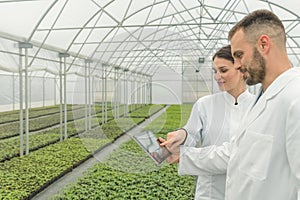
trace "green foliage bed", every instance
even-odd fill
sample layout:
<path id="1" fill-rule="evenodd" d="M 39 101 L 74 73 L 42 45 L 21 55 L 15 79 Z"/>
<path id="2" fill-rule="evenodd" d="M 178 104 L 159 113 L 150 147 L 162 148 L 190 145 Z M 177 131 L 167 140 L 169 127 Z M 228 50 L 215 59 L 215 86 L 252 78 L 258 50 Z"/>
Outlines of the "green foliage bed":
<path id="1" fill-rule="evenodd" d="M 59 195 L 57 195 L 53 198 L 57 200 L 62 199 L 98 199 L 113 200 L 117 199 L 121 200 L 128 199 L 153 199 L 162 200 L 177 199 L 186 200 L 194 198 L 195 178 L 190 176 L 177 176 L 177 165 L 171 165 L 165 164 L 159 167 L 156 166 L 153 161 L 148 158 L 135 142 L 131 141 L 124 144 L 103 163 L 97 165 L 90 169 L 86 175 Z"/>
<path id="2" fill-rule="evenodd" d="M 55 196 L 54 199 L 104 199 L 110 200 L 121 199 L 155 199 L 159 200 L 180 199 L 185 200 L 194 199 L 195 181 L 195 177 L 189 176 L 178 176 L 177 171 L 177 165 L 169 165 L 165 163 L 161 166 L 156 166 L 153 162 L 133 140 L 125 143 L 106 159 L 106 161 L 95 166 L 88 171 L 84 177 L 80 178 L 78 182 L 71 185 L 60 194 Z M 151 123 L 146 129 L 158 130 L 156 129 L 159 123 L 159 131 L 156 135 L 164 137 L 169 130 L 177 128 L 180 124 L 184 124 L 188 117 L 191 109 L 191 105 L 184 106 L 172 106 L 163 114 Z M 164 121 L 164 125 L 160 125 L 161 121 Z"/>
<path id="3" fill-rule="evenodd" d="M 59 128 L 52 128 L 30 136 L 30 141 L 32 149 L 30 154 L 26 156 L 13 158 L 4 162 L 0 162 L 0 199 L 23 199 L 30 198 L 43 188 L 91 156 L 93 152 L 106 145 L 137 124 L 143 121 L 147 116 L 143 114 L 148 112 L 148 116 L 162 108 L 158 106 L 148 105 L 148 110 L 144 107 L 138 107 L 132 118 L 125 117 L 112 120 L 100 127 L 98 122 L 100 119 L 92 121 L 99 125 L 95 127 L 90 131 L 79 133 L 84 128 L 85 120 L 77 120 L 69 122 L 68 127 L 68 134 L 73 134 L 77 137 L 69 138 L 62 142 L 58 142 L 59 132 Z M 121 199 L 125 196 L 134 199 L 138 198 L 141 199 L 148 197 L 149 193 L 154 193 L 153 199 L 157 199 L 161 195 L 161 199 L 170 197 L 171 193 L 181 199 L 190 199 L 193 195 L 194 179 L 190 177 L 185 178 L 177 176 L 177 170 L 175 165 L 168 165 L 158 168 L 149 160 L 137 145 L 133 141 L 123 145 L 104 163 L 91 170 L 97 174 L 87 175 L 98 179 L 91 178 L 83 179 L 84 183 L 80 186 L 73 186 L 82 188 L 82 191 L 76 190 L 74 194 L 71 189 L 65 191 L 61 197 L 54 198 L 77 199 L 82 199 L 86 197 L 85 193 L 93 191 L 95 195 L 95 199 Z M 10 139 L 0 140 L 0 147 L 5 150 L 0 151 L 0 155 L 3 158 L 10 156 L 18 151 L 18 138 L 8 138 Z M 174 117 L 175 114 L 171 112 L 174 108 L 172 105 L 169 111 L 172 113 L 166 122 L 166 128 L 162 128 L 160 134 L 165 134 L 168 129 L 178 125 L 178 123 L 171 125 L 171 121 L 175 121 L 182 117 Z M 8 154 L 4 151 L 15 145 Z M 99 188 L 91 189 L 91 183 Z M 157 186 L 160 186 L 162 190 L 156 191 Z M 139 113 L 137 109 L 146 109 Z M 176 110 L 178 116 L 178 107 Z M 126 152 L 127 157 L 123 155 Z M 38 147 L 42 145 L 42 149 Z"/>

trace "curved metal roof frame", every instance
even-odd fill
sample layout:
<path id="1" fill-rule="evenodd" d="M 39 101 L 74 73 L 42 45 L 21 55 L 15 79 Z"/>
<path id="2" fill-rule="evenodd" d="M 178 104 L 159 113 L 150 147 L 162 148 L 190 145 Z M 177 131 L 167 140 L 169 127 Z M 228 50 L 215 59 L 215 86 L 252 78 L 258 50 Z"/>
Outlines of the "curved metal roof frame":
<path id="1" fill-rule="evenodd" d="M 33 44 L 33 49 L 29 51 L 29 65 L 32 71 L 45 71 L 55 75 L 59 70 L 59 62 L 58 53 L 67 53 L 71 56 L 67 58 L 68 72 L 83 76 L 82 69 L 86 67 L 85 60 L 94 60 L 91 64 L 93 74 L 105 76 L 110 76 L 111 72 L 116 68 L 142 75 L 153 76 L 162 65 L 180 73 L 186 67 L 199 68 L 198 57 L 208 58 L 207 67 L 211 67 L 210 57 L 215 50 L 228 43 L 227 33 L 232 25 L 252 10 L 263 8 L 271 10 L 281 18 L 286 28 L 288 53 L 292 64 L 296 66 L 300 64 L 299 54 L 300 50 L 300 18 L 298 14 L 300 10 L 293 0 L 277 1 L 262 0 L 258 1 L 232 0 L 227 1 L 209 0 L 191 0 L 187 1 L 177 0 L 78 0 L 51 0 L 47 1 L 39 0 L 6 0 L 0 2 L 0 17 L 6 21 L 0 23 L 3 28 L 0 33 L 0 38 L 7 40 L 9 45 L 0 45 L 1 52 L 5 57 L 4 61 L 0 62 L 1 69 L 5 71 L 13 71 L 18 69 L 18 63 L 17 56 L 20 50 L 16 47 L 6 47 L 17 42 L 27 42 Z M 208 73 L 202 76 L 211 77 Z"/>

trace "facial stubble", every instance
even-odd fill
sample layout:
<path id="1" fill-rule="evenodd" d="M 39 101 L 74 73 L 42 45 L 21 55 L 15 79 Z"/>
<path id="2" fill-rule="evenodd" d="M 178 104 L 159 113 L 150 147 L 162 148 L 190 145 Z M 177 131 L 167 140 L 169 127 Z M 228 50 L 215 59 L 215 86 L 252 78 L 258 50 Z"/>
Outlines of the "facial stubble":
<path id="1" fill-rule="evenodd" d="M 266 63 L 264 58 L 261 55 L 257 49 L 258 48 L 254 48 L 253 51 L 253 57 L 251 61 L 242 69 L 245 70 L 248 72 L 248 76 L 244 76 L 244 78 L 247 84 L 250 85 L 254 85 L 260 83 L 262 83 L 265 78 L 266 70 L 265 63 Z"/>

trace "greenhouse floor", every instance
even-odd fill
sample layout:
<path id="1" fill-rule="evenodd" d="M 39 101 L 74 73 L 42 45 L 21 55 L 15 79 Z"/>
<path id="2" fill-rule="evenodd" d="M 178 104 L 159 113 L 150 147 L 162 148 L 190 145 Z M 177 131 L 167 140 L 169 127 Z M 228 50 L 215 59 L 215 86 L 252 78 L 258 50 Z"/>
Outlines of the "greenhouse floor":
<path id="1" fill-rule="evenodd" d="M 153 120 L 163 113 L 168 107 L 168 105 L 161 110 L 153 115 L 142 123 L 132 129 L 125 134 L 120 137 L 115 141 L 98 152 L 92 157 L 59 179 L 42 191 L 32 198 L 32 200 L 43 200 L 48 199 L 56 194 L 58 194 L 62 191 L 64 187 L 72 183 L 76 182 L 79 177 L 82 176 L 85 171 L 89 168 L 98 163 L 103 161 L 106 157 L 116 149 L 120 146 L 119 145 L 130 140 L 133 135 L 142 131 L 144 127 L 146 127 Z"/>

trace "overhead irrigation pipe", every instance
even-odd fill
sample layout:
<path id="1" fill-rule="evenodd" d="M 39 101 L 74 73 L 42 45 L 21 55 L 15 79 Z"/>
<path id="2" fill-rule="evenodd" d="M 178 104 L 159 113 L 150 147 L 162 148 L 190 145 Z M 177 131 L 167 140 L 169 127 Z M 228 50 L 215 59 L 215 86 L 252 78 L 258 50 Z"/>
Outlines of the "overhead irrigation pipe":
<path id="1" fill-rule="evenodd" d="M 28 72 L 44 71 L 45 71 L 53 75 L 59 75 L 60 73 L 61 72 L 57 72 L 52 70 L 47 67 L 37 67 L 31 66 L 28 70 Z M 74 74 L 81 77 L 85 77 L 86 75 L 76 72 L 66 72 L 67 76 L 68 75 Z M 1 70 L 3 66 L 0 65 L 0 70 Z M 18 72 L 18 70 L 15 71 Z M 11 72 L 13 72 L 12 70 Z M 5 68 L 6 70 L 6 67 Z"/>

